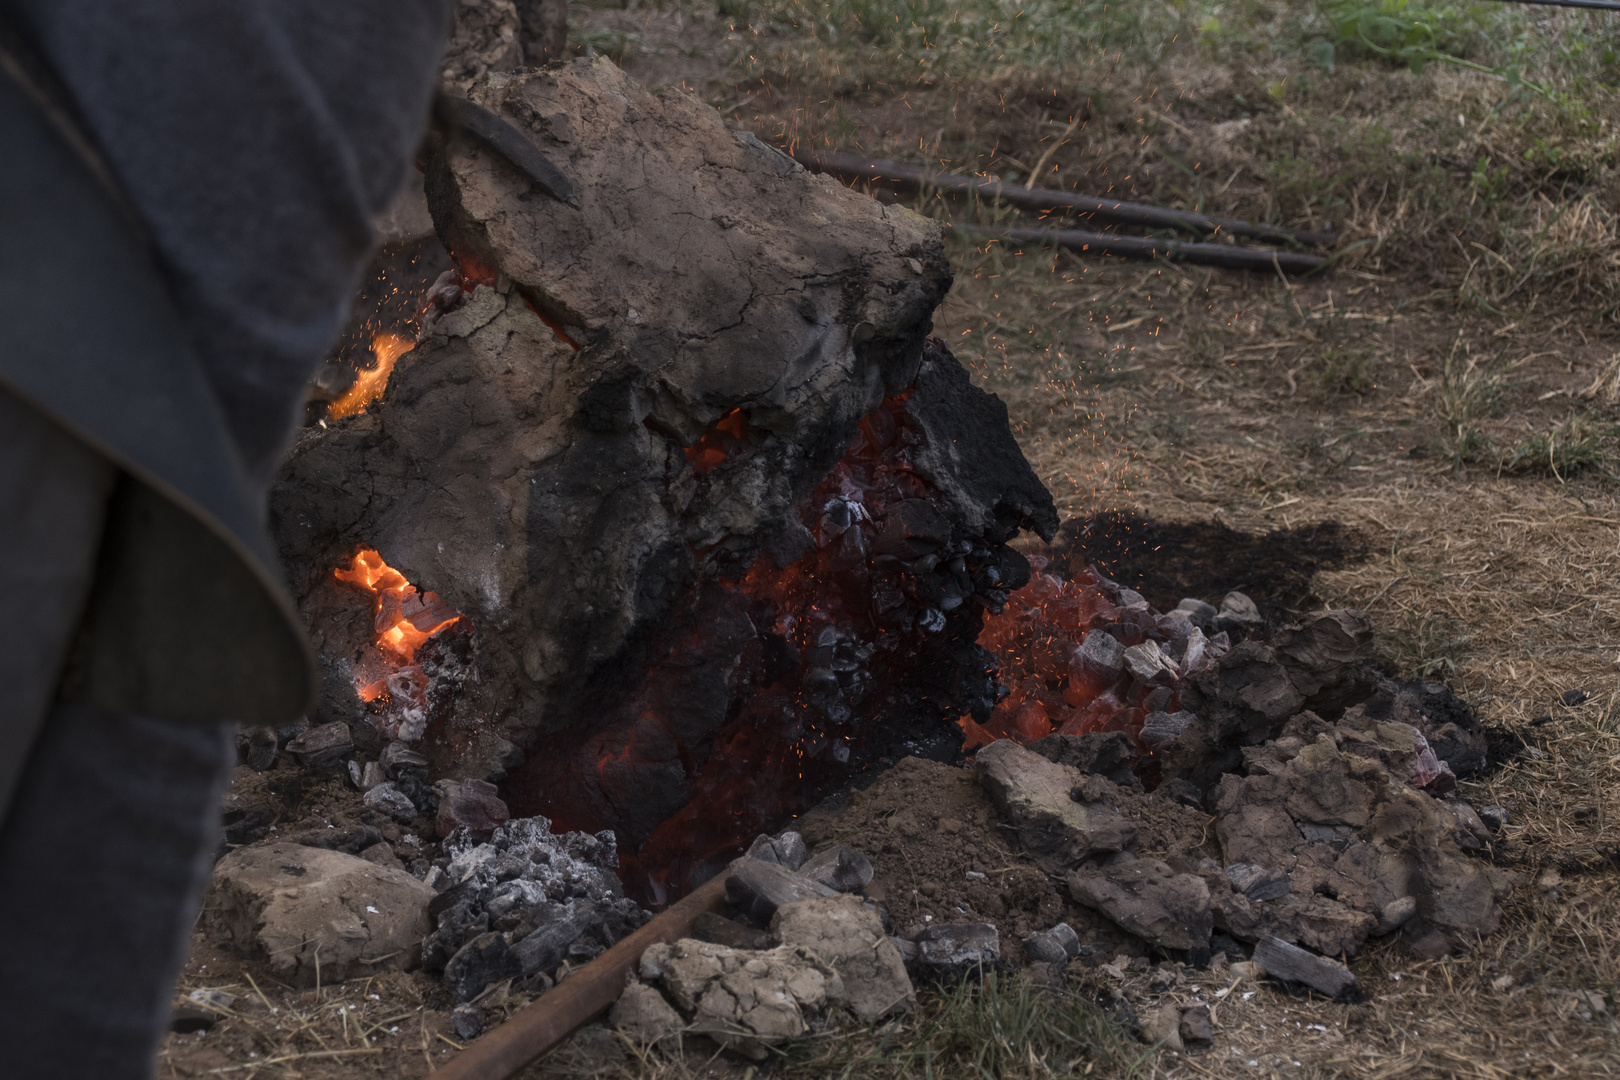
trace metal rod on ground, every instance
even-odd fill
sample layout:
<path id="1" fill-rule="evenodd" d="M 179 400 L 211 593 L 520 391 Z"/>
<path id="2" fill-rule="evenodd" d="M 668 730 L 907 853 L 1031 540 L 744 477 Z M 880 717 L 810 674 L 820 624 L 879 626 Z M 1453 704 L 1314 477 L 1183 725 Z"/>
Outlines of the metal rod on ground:
<path id="1" fill-rule="evenodd" d="M 800 147 L 791 152 L 794 158 L 807 168 L 849 180 L 862 180 L 910 189 L 930 187 L 959 194 L 968 194 L 1034 211 L 1074 210 L 1103 220 L 1157 228 L 1176 228 L 1203 234 L 1225 231 L 1232 235 L 1329 247 L 1338 242 L 1335 233 L 1301 230 L 1148 205 L 1042 188 L 1028 188 L 973 176 L 942 172 L 839 152 L 821 151 Z"/>
<path id="2" fill-rule="evenodd" d="M 719 908 L 725 899 L 724 871 L 657 916 L 485 1035 L 433 1073 L 434 1080 L 509 1080 L 616 1001 L 645 949 L 659 942 L 671 942 L 688 935 L 697 915 Z"/>
<path id="3" fill-rule="evenodd" d="M 1324 257 L 1310 254 L 1209 243 L 1195 243 L 1069 230 L 951 225 L 959 235 L 976 240 L 996 240 L 1024 244 L 1048 244 L 1090 254 L 1114 255 L 1135 258 L 1151 258 L 1263 272 L 1299 275 L 1320 269 L 1328 261 Z"/>
<path id="4" fill-rule="evenodd" d="M 1502 2 L 1522 3 L 1529 4 L 1614 11 L 1620 11 L 1620 0 L 1502 0 Z"/>

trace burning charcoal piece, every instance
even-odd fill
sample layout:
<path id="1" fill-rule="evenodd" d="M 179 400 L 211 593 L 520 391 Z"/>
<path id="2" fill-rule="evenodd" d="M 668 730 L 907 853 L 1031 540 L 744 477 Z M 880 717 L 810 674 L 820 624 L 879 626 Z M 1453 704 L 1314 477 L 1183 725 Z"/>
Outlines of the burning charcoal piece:
<path id="1" fill-rule="evenodd" d="M 593 919 L 593 913 L 586 908 L 565 909 L 558 907 L 554 916 L 519 941 L 512 949 L 523 975 L 528 976 L 539 972 L 550 976 L 570 954 L 572 948 L 597 920 Z"/>
<path id="2" fill-rule="evenodd" d="M 1001 959 L 998 929 L 995 924 L 941 924 L 910 930 L 904 937 L 916 947 L 916 955 L 906 962 L 916 977 L 938 982 L 953 982 L 974 975 L 981 976 L 1000 966 Z"/>
<path id="3" fill-rule="evenodd" d="M 240 761 L 259 772 L 267 771 L 275 764 L 279 751 L 279 744 L 276 729 L 267 725 L 250 729 L 239 736 L 238 744 Z"/>
<path id="4" fill-rule="evenodd" d="M 1357 978 L 1345 966 L 1273 937 L 1267 936 L 1260 939 L 1255 946 L 1253 958 L 1271 977 L 1283 982 L 1294 983 L 1306 986 L 1336 1000 L 1346 1000 L 1357 990 Z"/>
<path id="5" fill-rule="evenodd" d="M 480 994 L 490 984 L 518 975 L 521 969 L 517 956 L 500 933 L 488 932 L 478 936 L 458 950 L 445 967 L 444 976 L 447 991 L 458 1004 L 469 1002 Z"/>
<path id="6" fill-rule="evenodd" d="M 733 862 L 726 878 L 726 898 L 742 915 L 757 925 L 767 925 L 778 908 L 786 904 L 837 894 L 834 889 L 775 864 L 744 858 Z"/>
<path id="7" fill-rule="evenodd" d="M 693 925 L 692 936 L 699 940 L 713 943 L 736 949 L 761 950 L 769 947 L 769 939 L 766 933 L 713 912 L 704 912 L 697 917 Z"/>
<path id="8" fill-rule="evenodd" d="M 414 776 L 425 780 L 429 765 L 427 759 L 402 742 L 395 741 L 387 744 L 380 755 L 378 762 L 385 772 L 388 779 L 398 780 L 406 776 Z"/>
<path id="9" fill-rule="evenodd" d="M 1270 870 L 1253 864 L 1235 863 L 1226 867 L 1224 872 L 1233 887 L 1252 900 L 1265 901 L 1278 899 L 1290 893 L 1291 880 L 1288 874 Z"/>
<path id="10" fill-rule="evenodd" d="M 1173 681 L 1177 673 L 1173 661 L 1163 653 L 1158 642 L 1149 638 L 1141 644 L 1124 649 L 1123 657 L 1126 668 L 1140 683 L 1151 685 L 1162 685 Z"/>
<path id="11" fill-rule="evenodd" d="M 353 740 L 347 724 L 341 721 L 334 721 L 303 733 L 290 741 L 285 748 L 306 768 L 319 770 L 338 767 L 353 751 Z"/>
<path id="12" fill-rule="evenodd" d="M 441 781 L 435 786 L 441 798 L 436 826 L 440 837 L 446 837 L 459 828 L 466 828 L 471 837 L 486 838 L 511 817 L 507 808 L 498 796 L 496 786 L 484 780 L 471 779 L 460 781 Z"/>
<path id="13" fill-rule="evenodd" d="M 1049 930 L 1030 934 L 1024 938 L 1023 945 L 1026 957 L 1033 963 L 1065 964 L 1070 957 L 1061 940 Z"/>
<path id="14" fill-rule="evenodd" d="M 409 824 L 417 815 L 417 807 L 391 782 L 384 782 L 365 793 L 364 805 L 387 815 L 402 824 Z"/>
<path id="15" fill-rule="evenodd" d="M 802 865 L 799 872 L 804 876 L 840 893 L 853 893 L 862 891 L 872 882 L 874 869 L 870 861 L 862 854 L 843 845 L 836 844 L 819 851 Z"/>
<path id="16" fill-rule="evenodd" d="M 1187 710 L 1181 710 L 1174 713 L 1158 712 L 1151 712 L 1146 715 L 1140 734 L 1142 741 L 1153 744 L 1166 742 L 1177 737 L 1198 720 L 1197 716 Z"/>
<path id="17" fill-rule="evenodd" d="M 808 854 L 803 838 L 797 832 L 787 831 L 776 837 L 763 834 L 757 837 L 746 853 L 748 857 L 770 863 L 778 864 L 794 871 L 800 870 Z"/>
<path id="18" fill-rule="evenodd" d="M 951 538 L 951 524 L 930 501 L 919 499 L 906 499 L 898 503 L 884 515 L 879 535 L 873 550 L 876 554 L 895 556 L 905 560 L 915 560 L 937 552 L 949 543 Z"/>

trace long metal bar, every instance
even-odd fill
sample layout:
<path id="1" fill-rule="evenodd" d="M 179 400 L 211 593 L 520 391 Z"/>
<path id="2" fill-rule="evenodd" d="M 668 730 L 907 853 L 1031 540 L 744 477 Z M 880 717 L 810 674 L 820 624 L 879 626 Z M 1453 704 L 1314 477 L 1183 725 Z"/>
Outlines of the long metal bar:
<path id="1" fill-rule="evenodd" d="M 1215 243 L 1198 243 L 1072 230 L 992 227 L 961 224 L 950 226 L 960 235 L 974 239 L 986 239 L 1025 244 L 1047 244 L 1085 253 L 1171 261 L 1298 276 L 1320 270 L 1327 262 L 1326 257 L 1298 252 L 1244 247 Z"/>
<path id="2" fill-rule="evenodd" d="M 1502 2 L 1590 9 L 1612 11 L 1620 11 L 1620 0 L 1497 0 Z"/>
<path id="3" fill-rule="evenodd" d="M 1338 242 L 1335 233 L 1292 229 L 1249 221 L 1043 188 L 1028 188 L 979 177 L 931 170 L 879 159 L 869 159 L 846 153 L 814 150 L 800 146 L 791 151 L 793 157 L 807 168 L 849 180 L 859 180 L 905 189 L 933 188 L 1037 211 L 1071 210 L 1103 220 L 1155 228 L 1173 228 L 1207 235 L 1223 231 L 1232 235 L 1317 246 L 1332 246 Z"/>

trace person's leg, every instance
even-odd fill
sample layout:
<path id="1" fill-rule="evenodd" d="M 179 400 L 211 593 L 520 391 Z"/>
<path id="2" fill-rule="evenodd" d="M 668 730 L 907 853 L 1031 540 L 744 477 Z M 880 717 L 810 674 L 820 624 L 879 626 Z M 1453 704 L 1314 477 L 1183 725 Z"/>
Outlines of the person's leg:
<path id="1" fill-rule="evenodd" d="M 54 699 L 66 655 L 93 579 L 108 498 L 117 475 L 114 466 L 34 409 L 0 387 L 0 598 L 0 745 L 0 821 L 29 750 Z"/>
<path id="2" fill-rule="evenodd" d="M 232 755 L 228 726 L 169 723 L 54 702 L 64 662 L 92 584 L 115 467 L 20 400 L 0 389 L 0 676 L 0 1046 L 0 1076 L 22 1080 L 147 1078 L 217 841 L 217 809 Z"/>
<path id="3" fill-rule="evenodd" d="M 186 954 L 193 924 L 219 841 L 218 809 L 235 751 L 230 726 L 161 721 L 65 703 L 52 711 L 37 742 L 0 835 L 0 1045 L 7 1047 L 0 1075 L 19 1080 L 143 1080 L 152 1076 L 153 1058 L 167 1021 L 174 982 Z"/>

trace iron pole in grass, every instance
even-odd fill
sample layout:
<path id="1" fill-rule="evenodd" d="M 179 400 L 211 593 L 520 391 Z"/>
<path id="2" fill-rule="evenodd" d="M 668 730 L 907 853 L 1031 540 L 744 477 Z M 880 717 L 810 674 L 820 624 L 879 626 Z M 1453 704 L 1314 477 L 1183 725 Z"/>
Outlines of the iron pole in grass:
<path id="1" fill-rule="evenodd" d="M 1620 11 L 1620 0 L 1498 0 L 1498 2 L 1531 4 L 1535 5 L 1577 8 L 1611 11 Z"/>
<path id="2" fill-rule="evenodd" d="M 1215 243 L 1198 243 L 1072 230 L 996 227 L 955 224 L 950 227 L 959 235 L 974 240 L 996 240 L 1018 244 L 1047 244 L 1090 254 L 1153 259 L 1291 275 L 1303 275 L 1321 270 L 1329 261 L 1324 257 L 1305 253 L 1245 247 Z"/>

